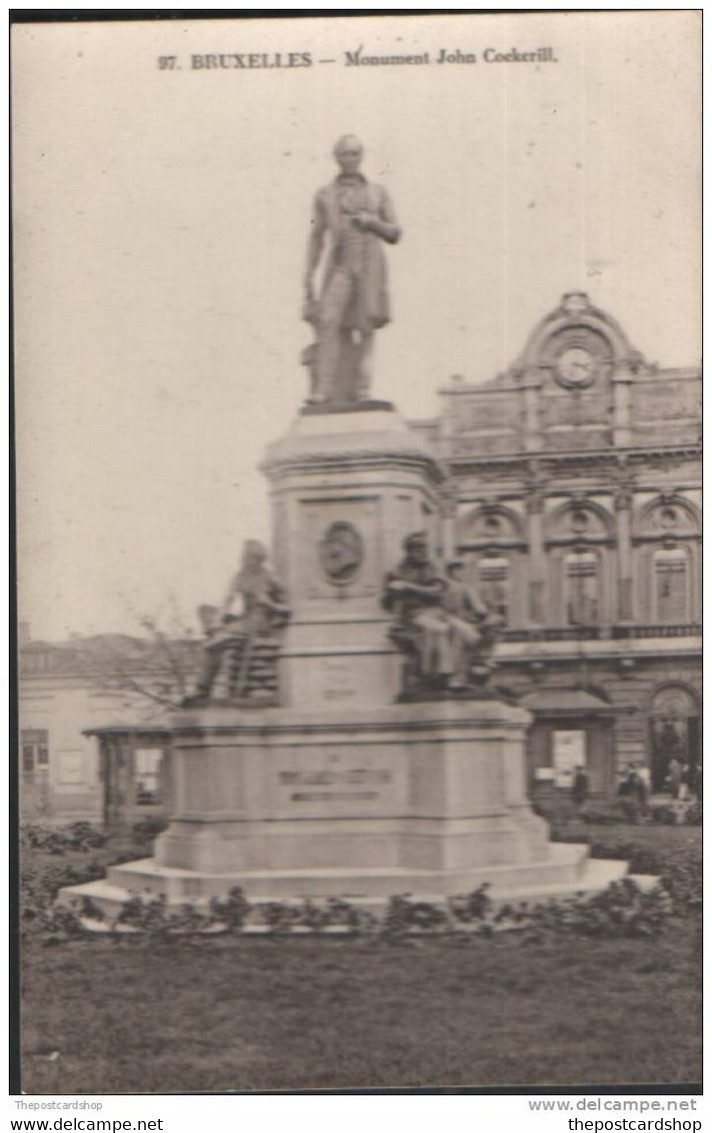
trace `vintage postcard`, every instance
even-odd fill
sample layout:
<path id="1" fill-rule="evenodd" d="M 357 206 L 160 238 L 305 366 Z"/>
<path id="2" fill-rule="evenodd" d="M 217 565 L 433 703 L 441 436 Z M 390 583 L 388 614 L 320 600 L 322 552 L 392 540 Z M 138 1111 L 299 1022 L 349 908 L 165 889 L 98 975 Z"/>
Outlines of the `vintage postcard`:
<path id="1" fill-rule="evenodd" d="M 698 1129 L 689 1095 L 700 1089 L 699 977 L 701 750 L 700 12 L 678 10 L 186 19 L 17 17 L 12 30 L 13 295 L 18 491 L 19 670 L 18 791 L 23 990 L 19 1089 L 30 1095 L 147 1095 L 317 1090 L 677 1090 L 674 1129 Z"/>

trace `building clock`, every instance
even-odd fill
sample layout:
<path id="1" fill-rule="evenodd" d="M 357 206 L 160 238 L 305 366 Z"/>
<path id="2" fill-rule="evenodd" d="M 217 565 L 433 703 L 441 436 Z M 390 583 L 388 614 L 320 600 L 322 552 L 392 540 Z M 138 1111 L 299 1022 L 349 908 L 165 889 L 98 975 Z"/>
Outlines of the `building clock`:
<path id="1" fill-rule="evenodd" d="M 591 385 L 595 379 L 598 368 L 598 359 L 585 346 L 569 346 L 560 353 L 556 361 L 555 368 L 556 376 L 560 383 L 569 388 L 585 388 Z"/>

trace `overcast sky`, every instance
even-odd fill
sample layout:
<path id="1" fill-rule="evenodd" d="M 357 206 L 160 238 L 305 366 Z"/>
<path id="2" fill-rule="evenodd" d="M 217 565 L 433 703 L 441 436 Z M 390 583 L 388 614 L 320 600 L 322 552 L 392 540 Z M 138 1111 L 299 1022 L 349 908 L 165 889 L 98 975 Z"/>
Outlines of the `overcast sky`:
<path id="1" fill-rule="evenodd" d="M 513 361 L 533 326 L 567 290 L 580 289 L 621 322 L 635 347 L 662 366 L 696 364 L 699 359 L 699 85 L 696 12 L 597 13 L 40 25 L 13 28 L 15 305 L 18 432 L 20 613 L 37 639 L 135 628 L 134 613 L 157 613 L 171 592 L 189 620 L 198 602 L 220 599 L 244 538 L 268 536 L 267 488 L 256 467 L 266 444 L 289 428 L 305 394 L 306 378 L 298 357 L 311 332 L 300 319 L 303 262 L 313 193 L 335 175 L 331 147 L 340 133 L 355 132 L 365 144 L 364 173 L 388 188 L 404 231 L 402 243 L 387 250 L 395 322 L 377 335 L 375 391 L 411 418 L 437 413 L 437 390 L 453 372 L 483 382 Z M 311 52 L 313 67 L 192 70 L 192 53 Z M 344 53 L 364 44 L 363 55 L 473 53 L 477 64 L 346 67 Z M 484 63 L 484 49 L 527 51 L 551 46 L 558 63 Z M 159 71 L 157 58 L 175 54 L 181 69 Z"/>

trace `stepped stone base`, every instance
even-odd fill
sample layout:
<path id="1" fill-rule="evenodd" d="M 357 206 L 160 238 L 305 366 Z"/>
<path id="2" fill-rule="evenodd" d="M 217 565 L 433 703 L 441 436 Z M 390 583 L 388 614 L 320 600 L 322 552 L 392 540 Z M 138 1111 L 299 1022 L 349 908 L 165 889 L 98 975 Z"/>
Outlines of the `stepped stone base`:
<path id="1" fill-rule="evenodd" d="M 59 897 L 63 904 L 76 907 L 84 897 L 90 898 L 109 920 L 117 916 L 127 899 L 138 896 L 146 900 L 165 895 L 169 907 L 178 908 L 187 901 L 197 908 L 207 908 L 211 896 L 224 896 L 232 886 L 241 885 L 252 904 L 276 900 L 297 902 L 307 898 L 341 897 L 356 905 L 379 910 L 393 894 L 405 894 L 437 904 L 452 896 L 472 890 L 484 881 L 490 882 L 489 895 L 495 907 L 507 903 L 555 900 L 598 891 L 627 875 L 627 862 L 589 859 L 586 846 L 552 844 L 551 860 L 543 869 L 535 866 L 515 872 L 506 869 L 484 871 L 481 875 L 428 874 L 405 871 L 372 870 L 356 875 L 341 870 L 291 871 L 280 874 L 256 872 L 239 876 L 197 875 L 193 872 L 157 867 L 153 859 L 145 859 L 112 868 L 107 879 L 64 888 Z M 628 875 L 642 888 L 653 886 L 658 879 L 641 875 Z"/>

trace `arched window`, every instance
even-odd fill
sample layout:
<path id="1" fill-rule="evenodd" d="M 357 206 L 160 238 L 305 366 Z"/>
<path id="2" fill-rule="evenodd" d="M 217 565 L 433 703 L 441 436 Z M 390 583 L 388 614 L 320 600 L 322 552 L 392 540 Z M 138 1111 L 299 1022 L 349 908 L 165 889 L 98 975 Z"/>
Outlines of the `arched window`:
<path id="1" fill-rule="evenodd" d="M 599 620 L 599 559 L 593 551 L 576 551 L 567 555 L 564 562 L 565 568 L 565 614 L 568 625 L 590 625 L 597 624 Z"/>
<path id="2" fill-rule="evenodd" d="M 686 622 L 689 618 L 689 578 L 687 553 L 681 548 L 665 548 L 655 551 L 653 558 L 653 619 L 660 623 Z"/>
<path id="3" fill-rule="evenodd" d="M 489 608 L 497 613 L 503 620 L 503 624 L 507 626 L 509 619 L 510 595 L 510 572 L 508 559 L 503 556 L 481 558 L 478 565 L 478 588 L 481 599 Z"/>
<path id="4" fill-rule="evenodd" d="M 659 690 L 653 700 L 649 721 L 653 790 L 664 790 L 668 779 L 670 762 L 674 757 L 682 767 L 697 768 L 701 757 L 701 743 L 699 711 L 695 698 L 688 690 L 680 686 L 674 685 Z"/>

